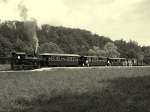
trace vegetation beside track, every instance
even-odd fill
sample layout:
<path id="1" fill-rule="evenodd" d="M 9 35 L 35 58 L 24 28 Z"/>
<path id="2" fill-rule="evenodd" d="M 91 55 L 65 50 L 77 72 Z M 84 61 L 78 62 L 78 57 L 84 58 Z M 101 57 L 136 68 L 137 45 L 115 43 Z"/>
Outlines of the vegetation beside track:
<path id="1" fill-rule="evenodd" d="M 0 72 L 0 111 L 3 112 L 88 112 L 123 112 L 148 112 L 150 109 L 149 104 L 150 106 L 150 68 L 148 67 L 108 67 L 104 68 L 98 68 L 76 69 L 56 69 L 48 71 L 27 71 L 5 72 Z"/>

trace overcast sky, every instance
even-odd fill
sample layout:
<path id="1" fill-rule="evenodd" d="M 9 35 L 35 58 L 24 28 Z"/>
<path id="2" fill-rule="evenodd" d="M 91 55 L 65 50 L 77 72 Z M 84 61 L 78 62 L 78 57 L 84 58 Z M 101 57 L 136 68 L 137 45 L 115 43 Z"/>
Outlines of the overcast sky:
<path id="1" fill-rule="evenodd" d="M 127 40 L 127 41 L 131 39 L 136 41 L 141 45 L 150 45 L 150 0 L 0 0 L 0 19 L 3 20 L 23 20 L 23 17 L 19 17 L 21 16 L 20 11 L 21 9 L 19 8 L 20 4 L 24 7 L 24 11 L 28 17 L 25 19 L 29 19 L 34 18 L 39 22 L 37 23 L 42 24 L 47 23 L 52 25 L 70 27 L 75 28 L 79 28 L 89 30 L 93 33 L 95 33 L 109 37 L 113 40 L 122 39 Z"/>

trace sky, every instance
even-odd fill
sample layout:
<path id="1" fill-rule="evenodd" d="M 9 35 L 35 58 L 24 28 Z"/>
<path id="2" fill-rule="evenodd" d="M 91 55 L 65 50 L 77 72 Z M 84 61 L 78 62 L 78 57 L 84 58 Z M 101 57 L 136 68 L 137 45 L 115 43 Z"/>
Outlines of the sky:
<path id="1" fill-rule="evenodd" d="M 36 19 L 39 25 L 44 24 L 48 24 L 57 26 L 61 26 L 75 28 L 85 29 L 97 34 L 109 37 L 113 40 L 117 40 L 122 39 L 127 41 L 132 40 L 136 41 L 141 45 L 150 45 L 150 0 L 0 0 L 0 17 L 1 21 L 10 20 L 27 20 Z M 22 12 L 24 12 L 23 16 Z"/>

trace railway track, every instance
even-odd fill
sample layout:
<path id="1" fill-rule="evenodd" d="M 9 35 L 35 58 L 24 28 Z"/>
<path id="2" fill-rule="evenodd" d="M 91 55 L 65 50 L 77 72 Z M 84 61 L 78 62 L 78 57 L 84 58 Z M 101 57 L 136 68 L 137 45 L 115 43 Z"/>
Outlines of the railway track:
<path id="1" fill-rule="evenodd" d="M 85 69 L 83 70 L 88 69 L 109 69 L 113 68 L 116 69 L 114 68 L 119 69 L 124 69 L 131 68 L 129 69 L 136 68 L 150 68 L 150 66 L 95 66 L 91 67 L 48 67 L 42 68 L 31 70 L 21 70 L 15 71 L 17 70 L 13 71 L 15 70 L 1 71 L 0 72 L 30 72 L 41 71 L 45 71 L 60 70 L 78 70 Z"/>

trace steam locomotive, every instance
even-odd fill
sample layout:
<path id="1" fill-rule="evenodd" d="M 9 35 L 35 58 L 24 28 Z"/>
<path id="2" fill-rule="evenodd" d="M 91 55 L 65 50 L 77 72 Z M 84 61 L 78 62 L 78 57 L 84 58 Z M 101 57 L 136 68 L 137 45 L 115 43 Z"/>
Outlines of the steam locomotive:
<path id="1" fill-rule="evenodd" d="M 109 58 L 101 56 L 83 56 L 76 54 L 65 54 L 47 53 L 43 53 L 35 57 L 27 56 L 26 53 L 22 52 L 14 52 L 12 53 L 11 64 L 11 69 L 14 70 L 32 69 L 35 69 L 43 67 L 70 67 L 87 66 L 119 66 L 123 66 L 125 61 L 126 61 L 126 58 Z"/>

